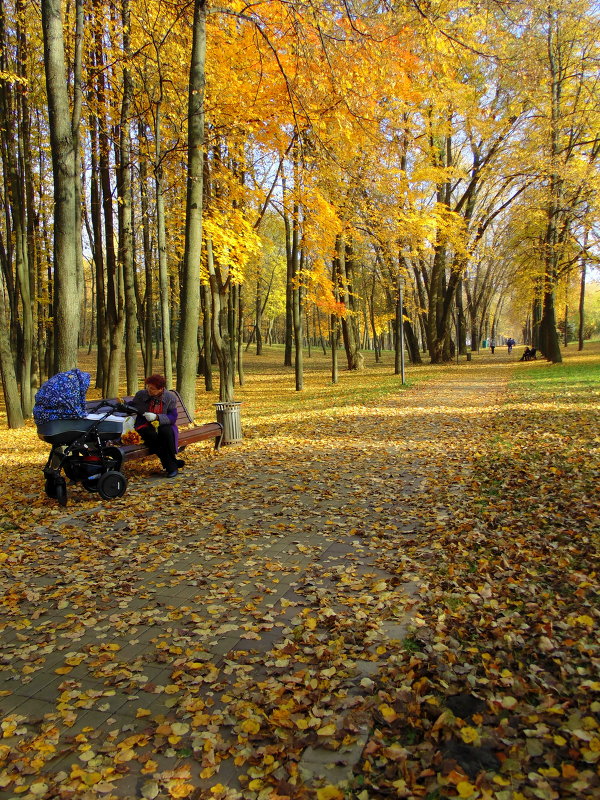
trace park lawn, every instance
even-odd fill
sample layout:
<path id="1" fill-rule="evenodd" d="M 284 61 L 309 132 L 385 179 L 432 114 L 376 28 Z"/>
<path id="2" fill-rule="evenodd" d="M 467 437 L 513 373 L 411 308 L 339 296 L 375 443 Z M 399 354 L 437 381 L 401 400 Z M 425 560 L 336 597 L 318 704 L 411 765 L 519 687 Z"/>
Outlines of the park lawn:
<path id="1" fill-rule="evenodd" d="M 307 409 L 318 412 L 362 404 L 375 403 L 391 393 L 403 390 L 433 377 L 439 369 L 428 364 L 413 367 L 406 363 L 406 382 L 403 386 L 399 375 L 394 374 L 394 354 L 390 351 L 383 351 L 380 361 L 376 362 L 374 352 L 365 352 L 365 368 L 361 371 L 350 372 L 345 367 L 345 356 L 343 350 L 339 351 L 338 382 L 334 385 L 331 380 L 331 357 L 329 352 L 325 355 L 320 349 L 312 347 L 310 358 L 304 351 L 303 390 L 295 391 L 294 367 L 283 367 L 284 352 L 282 346 L 264 347 L 263 356 L 257 356 L 250 351 L 244 355 L 244 369 L 245 381 L 243 386 L 236 386 L 235 398 L 245 404 L 243 414 L 251 419 L 258 417 L 263 419 L 278 418 L 281 413 L 295 414 Z M 200 384 L 197 396 L 197 406 L 202 407 L 204 391 Z"/>
<path id="2" fill-rule="evenodd" d="M 522 391 L 532 391 L 539 395 L 558 394 L 564 394 L 571 396 L 576 392 L 588 390 L 597 392 L 600 384 L 600 341 L 586 342 L 584 351 L 578 351 L 575 344 L 570 344 L 567 348 L 563 348 L 563 362 L 552 366 L 543 360 L 524 363 L 514 375 L 513 382 L 515 387 Z"/>

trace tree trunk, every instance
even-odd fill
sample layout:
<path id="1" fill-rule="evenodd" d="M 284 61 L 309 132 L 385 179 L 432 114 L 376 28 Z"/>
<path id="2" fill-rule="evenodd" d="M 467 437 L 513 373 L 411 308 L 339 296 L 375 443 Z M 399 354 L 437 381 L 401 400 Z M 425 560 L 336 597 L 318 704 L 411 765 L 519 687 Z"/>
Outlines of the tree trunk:
<path id="1" fill-rule="evenodd" d="M 6 165 L 9 171 L 8 179 L 14 243 L 16 283 L 21 300 L 22 328 L 18 339 L 19 371 L 20 376 L 22 412 L 25 417 L 30 416 L 33 404 L 31 386 L 32 381 L 33 329 L 33 318 L 28 247 L 27 240 L 26 207 L 23 177 L 20 173 L 11 148 L 7 148 Z M 17 126 L 19 139 L 21 137 L 21 125 L 18 121 Z"/>
<path id="2" fill-rule="evenodd" d="M 27 242 L 29 278 L 32 326 L 31 381 L 30 404 L 36 386 L 40 385 L 42 381 L 40 358 L 40 347 L 46 347 L 46 334 L 39 324 L 40 311 L 42 304 L 35 296 L 36 285 L 42 269 L 40 240 L 41 238 L 39 216 L 35 211 L 37 201 L 36 196 L 37 174 L 35 170 L 35 156 L 39 151 L 32 141 L 31 119 L 33 115 L 29 104 L 30 84 L 28 71 L 30 62 L 29 35 L 24 25 L 19 24 L 19 70 L 26 81 L 19 87 L 19 95 L 23 133 L 22 137 L 23 147 L 24 199 L 27 212 L 25 221 Z M 25 20 L 26 0 L 18 0 L 17 11 L 19 21 Z M 31 414 L 31 407 L 28 407 L 27 414 Z M 41 343 L 38 337 L 41 332 Z"/>
<path id="3" fill-rule="evenodd" d="M 335 246 L 338 251 L 338 261 L 340 288 L 340 294 L 347 311 L 346 315 L 342 320 L 342 334 L 347 358 L 348 370 L 354 371 L 362 369 L 364 365 L 364 358 L 359 351 L 360 345 L 356 314 L 356 305 L 353 290 L 353 278 L 354 266 L 352 246 L 339 237 Z"/>
<path id="4" fill-rule="evenodd" d="M 78 299 L 82 297 L 84 286 L 82 237 L 81 239 L 82 221 L 82 193 L 81 178 L 82 170 L 80 136 L 80 129 L 83 95 L 82 87 L 83 83 L 82 75 L 83 61 L 84 26 L 84 0 L 75 0 L 75 14 L 76 22 L 74 56 L 72 68 L 73 76 L 73 106 L 71 118 L 71 127 L 73 139 L 73 153 L 74 161 L 73 166 L 75 186 L 75 229 L 78 233 L 75 243 L 76 247 L 77 280 L 78 284 Z"/>
<path id="5" fill-rule="evenodd" d="M 157 103 L 155 127 L 155 180 L 156 202 L 159 279 L 159 292 L 161 316 L 161 334 L 163 353 L 163 370 L 167 383 L 167 388 L 171 388 L 173 384 L 173 369 L 171 353 L 171 321 L 169 295 L 165 213 L 164 206 L 164 199 L 160 128 L 161 120 L 161 104 Z"/>
<path id="6" fill-rule="evenodd" d="M 578 350 L 581 351 L 584 347 L 584 316 L 585 298 L 586 276 L 587 257 L 585 253 L 587 249 L 587 233 L 586 231 L 584 249 L 584 254 L 581 259 L 581 271 L 580 286 L 579 307 L 578 312 L 579 316 L 578 339 Z"/>
<path id="7" fill-rule="evenodd" d="M 239 288 L 239 284 L 233 284 L 229 283 L 227 295 L 227 319 L 228 339 L 230 351 L 230 360 L 232 364 L 236 365 L 236 355 L 237 351 L 236 344 L 238 326 L 237 328 L 238 310 L 237 297 Z M 234 367 L 234 384 L 235 382 L 236 369 Z"/>
<path id="8" fill-rule="evenodd" d="M 456 304 L 458 324 L 458 335 L 459 351 L 460 355 L 466 355 L 467 351 L 466 340 L 466 333 L 467 329 L 463 300 L 463 280 L 461 276 L 457 284 L 456 291 Z"/>
<path id="9" fill-rule="evenodd" d="M 130 110 L 133 97 L 133 81 L 129 67 L 123 66 L 123 93 L 120 123 L 118 175 L 119 179 L 118 193 L 119 199 L 119 239 L 120 259 L 122 266 L 124 289 L 125 336 L 125 354 L 127 393 L 130 397 L 135 394 L 138 388 L 137 361 L 137 330 L 138 326 L 136 297 L 134 282 L 133 227 L 133 207 L 131 173 L 131 153 Z M 123 48 L 126 65 L 130 47 L 130 17 L 129 0 L 122 1 L 123 28 Z"/>
<path id="10" fill-rule="evenodd" d="M 203 312 L 203 329 L 204 351 L 204 366 L 203 368 L 206 392 L 213 391 L 212 364 L 212 349 L 211 300 L 211 294 L 210 285 L 202 284 L 201 289 L 201 293 Z"/>
<path id="11" fill-rule="evenodd" d="M 301 290 L 299 260 L 300 256 L 299 249 L 299 223 L 298 219 L 299 207 L 294 203 L 291 232 L 291 239 L 288 243 L 287 250 L 290 262 L 288 270 L 291 280 L 292 319 L 293 329 L 294 355 L 295 387 L 297 391 L 303 391 L 303 331 L 301 307 L 302 303 L 302 294 Z"/>
<path id="12" fill-rule="evenodd" d="M 292 248 L 292 235 L 290 222 L 288 214 L 284 212 L 284 219 L 286 238 L 286 262 L 287 266 L 286 275 L 286 296 L 285 319 L 284 348 L 284 366 L 292 366 L 293 330 L 293 307 L 294 303 L 293 288 L 293 264 L 291 246 Z M 285 182 L 284 184 L 284 193 L 285 191 Z"/>
<path id="13" fill-rule="evenodd" d="M 204 109 L 205 85 L 206 35 L 206 0 L 195 0 L 194 7 L 193 39 L 189 78 L 188 115 L 188 155 L 185 241 L 181 283 L 181 310 L 179 330 L 179 344 L 177 354 L 177 386 L 185 405 L 192 411 L 195 407 L 195 384 L 198 355 L 197 348 L 197 335 L 199 320 L 199 307 L 200 267 L 202 244 L 203 182 L 203 159 L 205 114 Z"/>
<path id="14" fill-rule="evenodd" d="M 141 321 L 143 333 L 143 352 L 144 372 L 145 376 L 153 375 L 153 343 L 154 321 L 153 272 L 153 259 L 150 228 L 150 214 L 148 192 L 148 182 L 147 161 L 143 158 L 140 164 L 140 201 L 142 221 L 142 231 L 144 266 L 145 284 L 143 298 L 139 306 L 139 314 Z M 147 129 L 141 119 L 138 123 L 138 137 L 147 143 Z"/>
<path id="15" fill-rule="evenodd" d="M 400 375 L 402 371 L 403 363 L 404 350 L 402 293 L 401 276 L 398 276 L 396 288 L 394 309 L 395 313 L 394 320 L 394 375 Z"/>
<path id="16" fill-rule="evenodd" d="M 554 363 L 559 363 L 563 360 L 560 350 L 560 344 L 556 325 L 555 302 L 554 291 L 549 286 L 544 293 L 542 315 L 539 332 L 540 339 L 539 346 L 546 359 L 550 360 Z"/>
<path id="17" fill-rule="evenodd" d="M 538 287 L 536 286 L 532 309 L 532 328 L 531 339 L 533 347 L 541 351 L 541 335 L 540 331 L 542 315 L 542 302 Z"/>
<path id="18" fill-rule="evenodd" d="M 407 312 L 405 307 L 404 312 L 405 319 L 404 322 L 404 330 L 406 345 L 411 363 L 414 365 L 418 364 L 418 365 L 422 364 L 422 360 L 420 352 L 418 340 L 411 323 L 407 318 Z"/>
<path id="19" fill-rule="evenodd" d="M 300 285 L 294 285 L 292 292 L 293 302 L 293 318 L 294 348 L 295 356 L 294 360 L 295 382 L 296 391 L 303 391 L 303 329 L 301 307 L 302 309 L 302 291 Z"/>
<path id="20" fill-rule="evenodd" d="M 335 314 L 331 314 L 331 331 L 330 335 L 331 343 L 331 380 L 332 384 L 337 384 L 339 379 L 338 356 L 339 328 L 339 319 Z"/>
<path id="21" fill-rule="evenodd" d="M 380 345 L 375 323 L 374 302 L 375 276 L 373 276 L 371 295 L 369 303 L 369 318 L 371 327 L 373 342 L 373 346 L 375 354 L 375 362 L 379 363 L 381 356 Z"/>
<path id="22" fill-rule="evenodd" d="M 77 239 L 81 234 L 76 228 L 76 206 L 78 202 L 75 192 L 75 177 L 74 173 L 75 151 L 67 86 L 61 7 L 61 0 L 41 0 L 44 53 L 54 188 L 54 290 L 55 371 L 65 371 L 76 367 L 79 324 L 77 253 Z"/>
<path id="23" fill-rule="evenodd" d="M 111 138 L 108 128 L 105 67 L 102 35 L 97 23 L 94 34 L 95 44 L 96 90 L 99 112 L 99 163 L 104 230 L 104 237 L 106 260 L 106 317 L 109 341 L 109 349 L 107 363 L 107 370 L 104 375 L 103 396 L 108 397 L 118 397 L 119 390 L 120 369 L 123 345 L 124 305 L 122 272 L 116 256 L 113 209 L 113 192 L 111 184 Z M 98 24 L 103 13 L 99 0 L 95 0 L 94 7 Z"/>
<path id="24" fill-rule="evenodd" d="M 546 213 L 546 231 L 544 243 L 544 266 L 545 270 L 542 306 L 542 316 L 540 322 L 540 348 L 547 359 L 555 363 L 562 362 L 559 338 L 556 326 L 555 291 L 557 282 L 560 245 L 559 220 L 562 213 L 564 189 L 564 179 L 561 172 L 560 139 L 559 135 L 562 109 L 562 85 L 564 74 L 560 57 L 555 49 L 559 26 L 556 10 L 549 7 L 548 11 L 547 48 L 549 75 L 548 88 L 550 92 L 549 159 L 548 199 Z"/>
<path id="25" fill-rule="evenodd" d="M 5 187 L 8 195 L 5 199 L 6 229 L 8 242 L 12 239 L 13 247 L 9 244 L 3 258 L 3 269 L 6 279 L 11 273 L 11 264 L 13 254 L 16 275 L 14 288 L 10 295 L 13 318 L 12 330 L 18 319 L 18 306 L 17 291 L 21 298 L 20 311 L 22 323 L 11 349 L 17 356 L 18 373 L 17 380 L 21 386 L 21 398 L 22 414 L 26 417 L 30 416 L 33 403 L 32 395 L 35 329 L 34 305 L 32 295 L 35 289 L 33 223 L 35 212 L 33 196 L 31 165 L 26 159 L 31 150 L 28 101 L 26 88 L 29 82 L 26 70 L 28 65 L 27 38 L 22 25 L 25 20 L 23 0 L 18 0 L 16 10 L 17 56 L 15 67 L 23 82 L 2 81 L 0 96 L 2 148 Z M 4 51 L 5 31 L 4 6 L 0 12 L 0 41 L 3 51 L 0 61 L 0 72 L 10 68 Z M 6 341 L 11 347 L 10 334 Z M 12 233 L 10 224 L 12 218 Z"/>
<path id="26" fill-rule="evenodd" d="M 225 288 L 217 271 L 219 267 L 215 265 L 211 239 L 207 239 L 206 243 L 207 259 L 207 267 L 209 274 L 212 304 L 211 314 L 212 328 L 212 343 L 218 360 L 220 376 L 219 399 L 224 402 L 234 402 L 234 382 L 235 362 L 232 361 L 228 327 L 227 323 L 223 324 L 222 318 L 227 311 L 225 292 Z"/>
<path id="27" fill-rule="evenodd" d="M 331 365 L 331 376 L 332 384 L 337 384 L 339 379 L 338 354 L 339 332 L 339 318 L 337 314 L 333 313 L 330 318 Z M 332 281 L 334 297 L 336 304 L 339 300 L 337 281 L 338 261 L 337 256 L 332 260 Z"/>
<path id="28" fill-rule="evenodd" d="M 9 339 L 9 331 L 7 311 L 5 304 L 4 286 L 0 285 L 0 369 L 2 377 L 3 390 L 9 428 L 21 428 L 24 423 L 14 365 L 14 361 Z"/>
<path id="29" fill-rule="evenodd" d="M 256 355 L 260 357 L 263 353 L 262 324 L 262 317 L 261 274 L 260 268 L 257 275 L 257 282 L 255 304 L 255 326 L 256 348 Z"/>
<path id="30" fill-rule="evenodd" d="M 323 356 L 327 354 L 325 338 L 322 328 L 323 325 L 319 308 L 316 306 L 317 321 L 320 338 L 321 346 L 323 352 Z"/>
<path id="31" fill-rule="evenodd" d="M 238 311 L 237 316 L 237 332 L 236 330 L 237 351 L 236 355 L 237 361 L 237 369 L 239 386 L 244 386 L 243 353 L 243 341 L 244 319 L 243 292 L 243 285 L 238 285 L 237 307 Z"/>
<path id="32" fill-rule="evenodd" d="M 109 340 L 106 313 L 106 292 L 103 245 L 102 240 L 102 214 L 101 191 L 99 174 L 100 170 L 99 166 L 97 124 L 96 118 L 92 116 L 90 120 L 91 181 L 90 190 L 90 207 L 92 236 L 91 243 L 95 272 L 96 296 L 96 333 L 97 347 L 96 370 L 96 388 L 102 388 L 108 373 L 109 349 Z"/>

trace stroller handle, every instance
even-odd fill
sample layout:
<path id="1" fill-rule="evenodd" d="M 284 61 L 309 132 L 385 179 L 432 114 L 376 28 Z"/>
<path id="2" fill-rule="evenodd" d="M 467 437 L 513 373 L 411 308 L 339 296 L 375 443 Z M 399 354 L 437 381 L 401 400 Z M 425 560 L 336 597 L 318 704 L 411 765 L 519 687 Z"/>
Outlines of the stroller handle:
<path id="1" fill-rule="evenodd" d="M 102 409 L 110 408 L 113 411 L 131 414 L 137 414 L 138 412 L 136 408 L 128 404 L 110 400 L 103 400 L 90 410 L 94 413 Z"/>
<path id="2" fill-rule="evenodd" d="M 115 406 L 115 410 L 118 411 L 125 412 L 129 414 L 139 414 L 138 409 L 126 403 L 119 403 Z"/>

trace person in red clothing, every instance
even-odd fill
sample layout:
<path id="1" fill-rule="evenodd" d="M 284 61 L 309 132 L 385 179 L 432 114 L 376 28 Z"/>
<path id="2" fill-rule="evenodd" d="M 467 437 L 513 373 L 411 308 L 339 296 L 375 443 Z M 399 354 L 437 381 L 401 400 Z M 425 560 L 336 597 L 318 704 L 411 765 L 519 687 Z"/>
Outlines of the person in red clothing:
<path id="1" fill-rule="evenodd" d="M 174 393 L 166 390 L 166 378 L 158 373 L 145 378 L 145 388 L 137 392 L 130 404 L 138 412 L 136 417 L 135 428 L 152 453 L 157 455 L 168 477 L 172 478 L 178 474 L 178 470 L 184 466 L 185 462 L 177 458 L 178 436 L 178 430 L 176 425 L 177 415 L 177 398 Z"/>

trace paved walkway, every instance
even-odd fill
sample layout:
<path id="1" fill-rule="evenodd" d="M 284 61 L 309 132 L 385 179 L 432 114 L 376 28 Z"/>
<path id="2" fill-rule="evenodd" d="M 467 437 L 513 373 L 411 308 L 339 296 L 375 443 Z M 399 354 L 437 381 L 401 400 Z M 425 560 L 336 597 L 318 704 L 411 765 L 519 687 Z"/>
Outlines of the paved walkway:
<path id="1" fill-rule="evenodd" d="M 386 662 L 390 641 L 403 640 L 418 613 L 419 579 L 417 568 L 393 575 L 383 568 L 386 553 L 422 536 L 422 523 L 445 512 L 428 503 L 428 484 L 435 479 L 439 458 L 463 470 L 465 452 L 476 446 L 479 427 L 503 394 L 510 368 L 443 368 L 435 381 L 398 394 L 378 407 L 335 409 L 325 418 L 307 412 L 300 436 L 295 421 L 282 419 L 273 440 L 259 424 L 249 427 L 244 443 L 215 455 L 200 445 L 189 451 L 187 468 L 170 484 L 151 474 L 153 465 L 137 466 L 124 499 L 100 504 L 76 487 L 67 510 L 50 503 L 24 511 L 25 530 L 16 532 L 10 554 L 0 566 L 3 613 L 0 653 L 0 706 L 3 716 L 0 746 L 0 798 L 62 798 L 274 797 L 274 784 L 282 794 L 304 784 L 308 790 L 349 780 L 368 737 L 371 721 L 365 706 L 378 666 Z"/>

